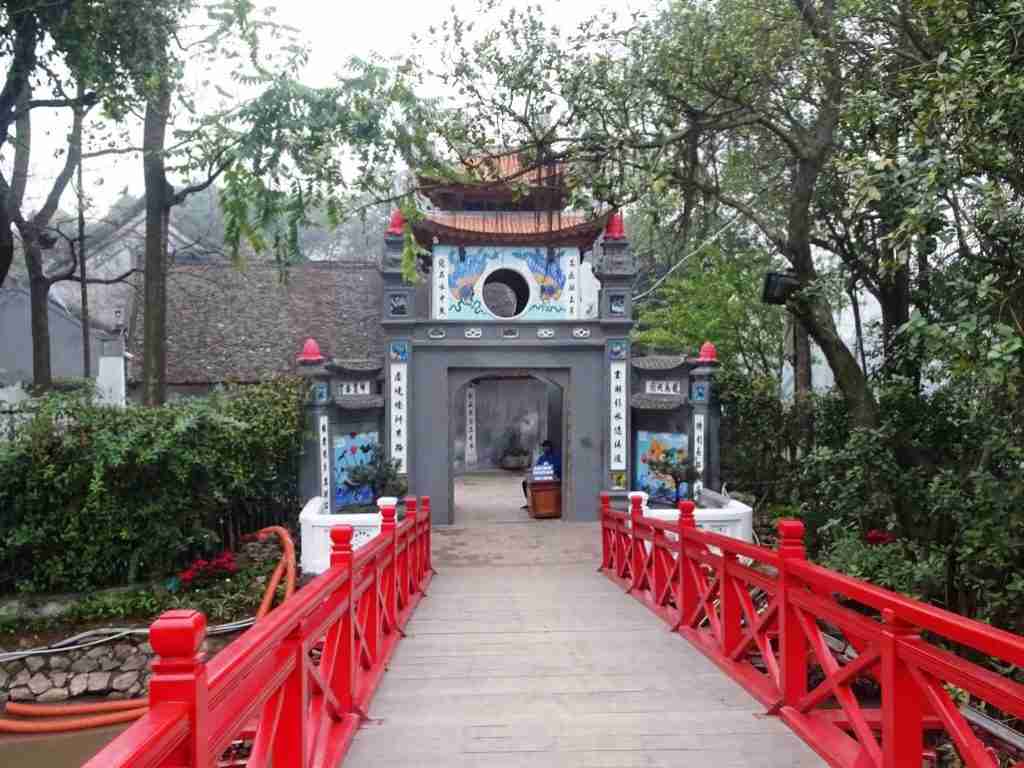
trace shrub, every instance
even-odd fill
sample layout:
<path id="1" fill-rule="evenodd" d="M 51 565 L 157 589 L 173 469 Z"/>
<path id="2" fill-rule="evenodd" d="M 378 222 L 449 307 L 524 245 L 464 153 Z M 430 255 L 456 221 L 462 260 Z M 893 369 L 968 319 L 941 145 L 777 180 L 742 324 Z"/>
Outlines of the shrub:
<path id="1" fill-rule="evenodd" d="M 77 395 L 52 394 L 33 403 L 34 413 L 11 441 L 0 445 L 0 591 L 80 591 L 132 582 L 169 573 L 192 556 L 231 546 L 241 532 L 297 515 L 296 487 L 301 437 L 301 402 L 306 387 L 300 380 L 284 379 L 273 382 L 234 388 L 216 396 L 179 402 L 158 408 L 129 407 L 120 409 L 98 406 Z"/>

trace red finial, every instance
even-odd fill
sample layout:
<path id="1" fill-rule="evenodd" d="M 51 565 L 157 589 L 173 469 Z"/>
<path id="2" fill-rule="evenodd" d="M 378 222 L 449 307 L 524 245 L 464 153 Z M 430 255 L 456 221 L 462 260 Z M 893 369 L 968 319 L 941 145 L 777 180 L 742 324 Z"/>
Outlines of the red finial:
<path id="1" fill-rule="evenodd" d="M 310 337 L 304 343 L 302 351 L 296 358 L 297 362 L 301 364 L 318 364 L 323 362 L 324 358 L 321 353 L 318 343 L 314 339 Z"/>
<path id="2" fill-rule="evenodd" d="M 701 347 L 699 352 L 698 361 L 704 363 L 717 362 L 717 351 L 714 345 L 710 341 L 706 341 Z"/>
<path id="3" fill-rule="evenodd" d="M 405 220 L 401 210 L 396 208 L 392 215 L 386 234 L 391 235 L 402 235 L 404 231 Z"/>
<path id="4" fill-rule="evenodd" d="M 607 223 L 604 235 L 606 240 L 624 240 L 625 236 L 623 220 L 621 213 L 615 210 L 611 215 Z"/>

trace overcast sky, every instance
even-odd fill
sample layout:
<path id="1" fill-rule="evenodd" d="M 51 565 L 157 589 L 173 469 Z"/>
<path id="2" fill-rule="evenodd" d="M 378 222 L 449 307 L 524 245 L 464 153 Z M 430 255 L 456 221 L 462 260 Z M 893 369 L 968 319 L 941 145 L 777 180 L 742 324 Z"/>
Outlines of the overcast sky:
<path id="1" fill-rule="evenodd" d="M 311 86 L 330 84 L 348 58 L 376 53 L 390 56 L 409 51 L 413 34 L 425 32 L 429 26 L 449 17 L 453 5 L 462 18 L 473 18 L 480 27 L 487 27 L 487 20 L 479 13 L 478 0 L 392 0 L 388 2 L 361 1 L 332 3 L 324 0 L 256 0 L 257 7 L 276 7 L 276 21 L 296 28 L 312 52 L 303 78 Z M 85 188 L 93 203 L 93 212 L 105 211 L 124 189 L 135 195 L 143 192 L 141 160 L 137 155 L 117 159 L 106 158 L 87 161 Z M 60 164 L 53 157 L 54 150 L 62 145 L 70 122 L 50 109 L 34 112 L 32 183 L 29 190 L 30 199 L 39 204 Z M 610 7 L 620 14 L 649 6 L 652 0 L 620 0 L 610 4 L 593 0 L 548 0 L 542 3 L 546 17 L 564 30 L 571 30 L 581 21 Z M 208 72 L 205 62 L 192 62 L 188 78 L 194 82 L 209 75 L 217 79 L 216 72 Z M 75 211 L 74 193 L 69 189 L 61 203 L 64 210 Z M 128 127 L 137 143 L 141 143 L 141 126 L 133 124 Z M 523 0 L 506 0 L 505 7 L 527 5 Z"/>

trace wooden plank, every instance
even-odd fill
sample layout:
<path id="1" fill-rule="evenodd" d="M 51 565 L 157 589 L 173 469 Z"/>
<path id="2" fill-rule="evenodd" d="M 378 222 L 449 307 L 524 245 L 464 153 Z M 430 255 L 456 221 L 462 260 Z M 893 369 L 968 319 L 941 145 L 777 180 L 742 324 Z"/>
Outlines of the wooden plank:
<path id="1" fill-rule="evenodd" d="M 438 529 L 434 537 L 434 563 L 439 573 L 411 621 L 371 707 L 370 719 L 355 737 L 345 767 L 422 766 L 513 768 L 628 768 L 639 766 L 711 765 L 717 768 L 802 768 L 824 764 L 780 719 L 766 716 L 756 701 L 653 615 L 598 573 L 600 539 L 598 525 L 559 522 Z"/>

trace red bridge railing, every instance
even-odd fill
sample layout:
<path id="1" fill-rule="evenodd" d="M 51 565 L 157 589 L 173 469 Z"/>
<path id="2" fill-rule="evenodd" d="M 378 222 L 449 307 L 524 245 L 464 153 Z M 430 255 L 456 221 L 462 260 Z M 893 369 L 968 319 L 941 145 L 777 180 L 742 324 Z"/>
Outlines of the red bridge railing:
<path id="1" fill-rule="evenodd" d="M 974 729 L 956 700 L 966 694 L 1009 718 L 1024 719 L 1024 686 L 967 658 L 995 657 L 1011 668 L 1024 668 L 1024 638 L 817 566 L 806 559 L 801 521 L 779 520 L 779 547 L 772 550 L 696 528 L 692 502 L 680 502 L 678 521 L 667 522 L 644 517 L 637 498 L 629 513 L 612 510 L 607 493 L 601 496 L 602 571 L 669 624 L 802 737 L 827 763 L 838 768 L 918 768 L 944 749 L 956 750 L 961 762 L 944 763 L 979 768 L 1024 767 L 1011 743 L 998 743 L 1000 755 Z"/>
<path id="2" fill-rule="evenodd" d="M 168 611 L 151 626 L 150 642 L 156 654 L 150 686 L 150 711 L 87 763 L 86 768 L 213 768 L 223 765 L 284 768 L 335 768 L 340 764 L 409 618 L 431 578 L 429 498 L 423 497 L 418 512 L 415 499 L 406 499 L 407 515 L 398 525 L 394 508 L 384 508 L 381 532 L 354 554 L 351 525 L 332 528 L 331 567 L 224 649 L 207 665 L 199 651 L 205 638 L 206 616 L 186 610 Z"/>

